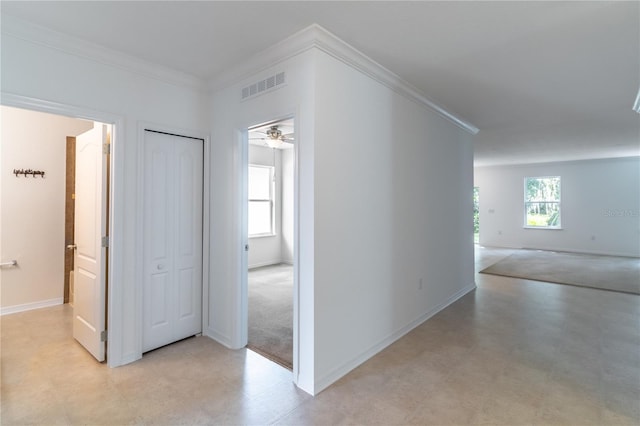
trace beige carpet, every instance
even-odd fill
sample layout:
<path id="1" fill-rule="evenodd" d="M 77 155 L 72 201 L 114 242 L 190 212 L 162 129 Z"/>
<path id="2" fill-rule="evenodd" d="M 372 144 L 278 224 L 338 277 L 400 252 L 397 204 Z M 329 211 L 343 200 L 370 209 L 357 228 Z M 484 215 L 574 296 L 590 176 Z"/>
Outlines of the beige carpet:
<path id="1" fill-rule="evenodd" d="M 292 370 L 293 350 L 293 266 L 284 264 L 251 269 L 248 275 L 248 308 L 249 312 L 248 343 L 247 347 L 281 365 Z"/>
<path id="2" fill-rule="evenodd" d="M 640 258 L 606 256 L 561 252 L 533 250 L 520 250 L 481 271 L 483 273 L 548 282 L 593 288 L 604 290 L 635 294 L 640 294 Z"/>

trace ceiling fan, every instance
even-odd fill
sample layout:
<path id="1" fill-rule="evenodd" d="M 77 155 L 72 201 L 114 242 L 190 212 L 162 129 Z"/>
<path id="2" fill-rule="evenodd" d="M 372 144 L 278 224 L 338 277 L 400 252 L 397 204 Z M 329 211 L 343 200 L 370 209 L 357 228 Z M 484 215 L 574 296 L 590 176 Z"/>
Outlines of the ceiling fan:
<path id="1" fill-rule="evenodd" d="M 278 125 L 272 125 L 265 131 L 252 131 L 251 134 L 260 134 L 265 136 L 251 137 L 250 136 L 249 140 L 258 141 L 263 141 L 265 145 L 273 148 L 277 148 L 281 146 L 283 142 L 294 142 L 294 133 L 284 134 L 282 132 L 278 127 Z"/>

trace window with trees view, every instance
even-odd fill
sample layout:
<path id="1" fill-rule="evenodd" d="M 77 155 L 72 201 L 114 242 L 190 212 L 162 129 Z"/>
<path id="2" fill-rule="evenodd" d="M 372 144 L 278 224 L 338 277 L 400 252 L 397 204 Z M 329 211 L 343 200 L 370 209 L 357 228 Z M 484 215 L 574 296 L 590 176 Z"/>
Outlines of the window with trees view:
<path id="1" fill-rule="evenodd" d="M 559 176 L 553 176 L 551 177 L 529 177 L 525 178 L 524 198 L 525 204 L 525 227 L 548 228 L 560 228 L 561 224 L 560 189 L 560 182 L 561 180 Z"/>

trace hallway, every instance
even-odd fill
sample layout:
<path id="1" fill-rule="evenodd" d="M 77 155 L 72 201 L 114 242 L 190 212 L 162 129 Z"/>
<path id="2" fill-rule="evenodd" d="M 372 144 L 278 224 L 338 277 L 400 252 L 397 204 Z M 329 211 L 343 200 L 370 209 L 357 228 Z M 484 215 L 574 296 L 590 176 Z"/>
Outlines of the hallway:
<path id="1" fill-rule="evenodd" d="M 33 423 L 46 424 L 361 424 L 608 424 L 638 424 L 640 420 L 640 333 L 640 297 L 596 290 L 476 274 L 478 289 L 447 308 L 313 398 L 291 384 L 291 372 L 245 349 L 232 351 L 205 337 L 191 338 L 146 354 L 141 361 L 112 370 L 97 362 L 71 339 L 71 308 L 65 305 L 1 317 L 2 345 L 2 425 Z M 477 249 L 478 268 L 509 254 L 509 250 Z"/>

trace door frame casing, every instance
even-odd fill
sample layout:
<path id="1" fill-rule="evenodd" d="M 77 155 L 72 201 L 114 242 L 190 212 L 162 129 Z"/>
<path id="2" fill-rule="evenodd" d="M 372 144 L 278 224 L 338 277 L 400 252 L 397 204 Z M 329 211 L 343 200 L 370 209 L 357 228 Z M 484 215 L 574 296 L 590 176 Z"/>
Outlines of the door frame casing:
<path id="1" fill-rule="evenodd" d="M 143 297 L 144 267 L 143 263 L 144 243 L 143 229 L 144 217 L 144 158 L 145 130 L 171 134 L 188 138 L 199 139 L 203 140 L 203 179 L 202 210 L 202 305 L 201 332 L 206 329 L 206 321 L 209 316 L 209 306 L 208 302 L 209 294 L 210 260 L 209 254 L 210 250 L 210 196 L 211 186 L 210 182 L 211 164 L 209 160 L 211 148 L 209 135 L 203 132 L 138 120 L 136 185 L 138 194 L 136 209 L 136 257 L 141 260 L 136 265 L 136 317 L 135 321 L 138 338 L 136 344 L 138 358 L 142 358 L 143 350 L 143 328 L 144 302 Z"/>
<path id="2" fill-rule="evenodd" d="M 294 123 L 294 130 L 297 139 L 293 145 L 294 154 L 293 181 L 293 266 L 293 364 L 292 369 L 293 381 L 297 386 L 299 375 L 299 321 L 300 317 L 299 288 L 300 283 L 299 274 L 299 234 L 299 142 L 300 144 L 298 124 L 299 111 L 278 115 L 270 115 L 265 119 L 253 119 L 249 124 L 243 125 L 236 131 L 237 141 L 240 145 L 239 189 L 240 215 L 239 237 L 241 253 L 240 262 L 240 271 L 239 302 L 237 314 L 239 318 L 237 331 L 241 347 L 246 347 L 248 340 L 248 251 L 244 250 L 245 245 L 249 244 L 248 231 L 248 180 L 249 150 L 248 129 L 266 123 L 292 119 Z"/>
<path id="3" fill-rule="evenodd" d="M 124 243 L 123 239 L 124 231 L 124 150 L 122 146 L 124 139 L 124 117 L 101 111 L 9 93 L 1 92 L 0 97 L 0 104 L 6 106 L 99 122 L 112 125 L 111 152 L 111 158 L 108 184 L 110 188 L 109 195 L 108 227 L 110 231 L 109 238 L 109 261 L 107 265 L 107 276 L 105 284 L 109 289 L 107 299 L 107 332 L 108 336 L 107 353 L 107 365 L 112 368 L 133 361 L 125 356 L 121 342 L 123 333 L 124 301 L 123 281 L 124 267 Z"/>

